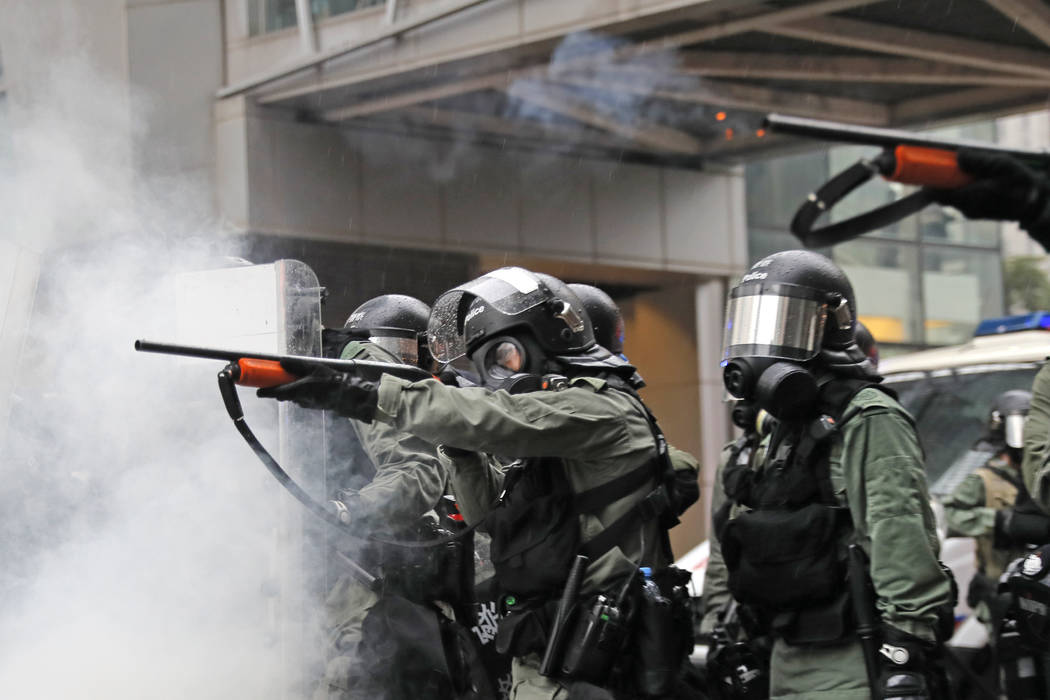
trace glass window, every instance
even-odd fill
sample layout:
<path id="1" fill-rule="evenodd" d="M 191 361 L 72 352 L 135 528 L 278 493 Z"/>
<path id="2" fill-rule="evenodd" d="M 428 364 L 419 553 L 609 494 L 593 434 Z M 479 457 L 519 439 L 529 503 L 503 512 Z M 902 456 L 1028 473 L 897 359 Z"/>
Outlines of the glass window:
<path id="1" fill-rule="evenodd" d="M 901 404 L 912 414 L 924 448 L 927 476 L 932 492 L 946 494 L 958 480 L 950 478 L 949 468 L 964 458 L 970 447 L 984 432 L 992 401 L 1001 393 L 1008 390 L 1030 388 L 1038 365 L 1025 363 L 1009 365 L 985 365 L 978 367 L 962 367 L 949 372 L 923 373 L 906 373 L 899 377 L 887 376 L 886 385 L 898 392 Z"/>
<path id="2" fill-rule="evenodd" d="M 748 222 L 751 226 L 788 231 L 790 222 L 796 211 L 810 193 L 826 181 L 828 176 L 828 161 L 825 151 L 817 151 L 749 163 L 745 169 L 747 212 Z"/>
<path id="3" fill-rule="evenodd" d="M 315 19 L 321 19 L 366 8 L 384 4 L 386 0 L 311 0 L 312 13 Z"/>
<path id="4" fill-rule="evenodd" d="M 297 22 L 295 0 L 249 0 L 248 8 L 249 14 L 249 35 L 253 36 L 296 26 Z"/>
<path id="5" fill-rule="evenodd" d="M 954 344 L 963 342 L 970 338 L 978 322 L 983 318 L 1002 315 L 1004 309 L 1002 267 L 997 251 L 965 250 L 928 246 L 923 249 L 923 274 L 924 328 L 925 342 L 932 344 Z"/>
<path id="6" fill-rule="evenodd" d="M 922 342 L 920 291 L 918 287 L 918 247 L 909 245 L 868 239 L 857 239 L 834 247 L 832 257 L 850 279 L 856 296 L 858 315 L 879 342 L 894 343 Z"/>

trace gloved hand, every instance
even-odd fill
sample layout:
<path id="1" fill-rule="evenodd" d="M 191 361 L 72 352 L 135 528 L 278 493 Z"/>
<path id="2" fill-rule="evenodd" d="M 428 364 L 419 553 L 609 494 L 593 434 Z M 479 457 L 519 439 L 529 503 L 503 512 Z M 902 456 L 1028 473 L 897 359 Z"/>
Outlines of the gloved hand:
<path id="1" fill-rule="evenodd" d="M 1014 547 L 1020 544 L 1043 544 L 1050 543 L 1050 516 L 1038 511 L 1034 506 L 1017 506 L 1009 509 L 1001 509 L 996 511 L 993 545 L 998 548 L 1006 549 Z"/>
<path id="2" fill-rule="evenodd" d="M 932 658 L 936 649 L 935 645 L 900 630 L 890 625 L 884 624 L 881 628 L 882 643 L 879 649 L 879 659 L 881 667 L 879 682 L 880 692 L 879 696 L 887 700 L 927 700 L 939 696 L 934 693 L 933 680 L 936 672 Z"/>
<path id="3" fill-rule="evenodd" d="M 966 186 L 951 190 L 927 189 L 935 202 L 956 208 L 968 218 L 1016 221 L 1036 240 L 1050 251 L 1050 178 L 1032 170 L 1011 156 L 964 148 L 958 152 L 958 163 L 961 170 L 974 176 L 974 181 Z"/>
<path id="4" fill-rule="evenodd" d="M 342 415 L 370 423 L 374 417 L 378 401 L 378 392 L 376 384 L 359 377 L 321 366 L 316 368 L 309 374 L 296 381 L 274 387 L 259 389 L 256 394 L 262 398 L 273 398 L 279 401 L 291 401 L 305 408 L 325 410 L 332 410 Z"/>

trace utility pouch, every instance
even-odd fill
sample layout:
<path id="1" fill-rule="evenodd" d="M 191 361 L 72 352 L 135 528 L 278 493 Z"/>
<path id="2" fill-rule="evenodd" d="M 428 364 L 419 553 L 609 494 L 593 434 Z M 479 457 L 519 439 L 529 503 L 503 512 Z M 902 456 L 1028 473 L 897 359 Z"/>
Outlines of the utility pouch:
<path id="1" fill-rule="evenodd" d="M 637 598 L 633 657 L 635 690 L 643 696 L 661 696 L 669 693 L 674 684 L 680 665 L 676 639 L 676 627 L 671 601 L 662 594 L 656 585 L 645 585 Z"/>
<path id="2" fill-rule="evenodd" d="M 573 505 L 573 497 L 561 461 L 542 460 L 523 468 L 512 484 L 504 483 L 507 492 L 503 503 L 491 511 L 486 521 L 492 538 L 491 553 L 497 577 L 504 589 L 525 596 L 545 596 L 559 590 L 564 582 L 564 573 L 571 568 L 574 557 L 579 551 L 579 524 Z"/>
<path id="3" fill-rule="evenodd" d="M 678 660 L 683 661 L 692 653 L 695 641 L 694 626 L 694 603 L 689 591 L 691 576 L 690 571 L 671 566 L 653 572 L 653 577 L 665 597 L 670 601 L 672 609 L 673 635 Z"/>
<path id="4" fill-rule="evenodd" d="M 520 657 L 535 653 L 542 654 L 546 646 L 551 619 L 553 620 L 556 603 L 552 602 L 531 607 L 526 606 L 521 610 L 514 610 L 499 620 L 496 634 L 495 647 L 498 654 L 516 657 Z"/>
<path id="5" fill-rule="evenodd" d="M 722 550 L 729 576 L 729 587 L 735 599 L 744 605 L 756 605 L 777 611 L 796 610 L 830 600 L 843 589 L 845 578 L 844 553 L 840 551 L 839 540 L 843 525 L 848 522 L 848 511 L 844 508 L 812 503 L 796 510 L 756 510 L 743 513 L 725 524 L 722 540 Z"/>
<path id="6" fill-rule="evenodd" d="M 773 632 L 790 645 L 831 645 L 838 644 L 853 634 L 855 629 L 849 592 L 844 586 L 842 592 L 837 596 L 825 603 L 783 613 L 776 616 L 773 621 Z"/>
<path id="7" fill-rule="evenodd" d="M 607 683 L 615 663 L 623 652 L 628 630 L 626 611 L 608 596 L 598 595 L 577 608 L 576 620 L 565 651 L 561 672 L 563 677 L 577 681 L 582 681 L 600 686 Z"/>

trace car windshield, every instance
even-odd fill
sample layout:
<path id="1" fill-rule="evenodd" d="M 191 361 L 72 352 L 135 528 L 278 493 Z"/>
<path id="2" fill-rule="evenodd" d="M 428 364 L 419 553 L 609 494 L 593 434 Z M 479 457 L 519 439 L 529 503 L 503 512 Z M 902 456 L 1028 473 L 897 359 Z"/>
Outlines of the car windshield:
<path id="1" fill-rule="evenodd" d="M 991 364 L 918 372 L 907 372 L 887 376 L 884 384 L 898 392 L 901 403 L 915 419 L 918 432 L 925 452 L 927 477 L 933 494 L 942 495 L 950 492 L 956 482 L 985 461 L 971 452 L 974 443 L 984 435 L 986 422 L 993 399 L 1003 392 L 1014 389 L 1030 389 L 1040 363 Z"/>

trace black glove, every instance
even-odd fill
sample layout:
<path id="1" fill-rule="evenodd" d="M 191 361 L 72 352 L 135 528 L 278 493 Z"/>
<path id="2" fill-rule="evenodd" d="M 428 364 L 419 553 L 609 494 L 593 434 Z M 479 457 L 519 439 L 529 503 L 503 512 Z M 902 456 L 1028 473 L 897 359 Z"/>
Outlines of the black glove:
<path id="1" fill-rule="evenodd" d="M 1026 544 L 1045 544 L 1050 543 L 1050 517 L 1032 507 L 1016 507 L 1008 509 L 1001 509 L 996 511 L 993 547 L 1007 549 Z"/>
<path id="2" fill-rule="evenodd" d="M 935 689 L 937 685 L 935 680 L 937 672 L 933 658 L 936 654 L 936 645 L 904 632 L 890 625 L 881 626 L 881 644 L 878 657 L 880 662 L 879 697 L 889 700 L 926 700 L 939 697 Z"/>
<path id="3" fill-rule="evenodd" d="M 673 515 L 680 516 L 699 499 L 700 491 L 697 472 L 691 469 L 674 470 L 673 479 L 669 485 L 669 492 Z"/>
<path id="4" fill-rule="evenodd" d="M 262 398 L 273 398 L 279 401 L 291 401 L 305 408 L 334 411 L 342 415 L 370 423 L 375 415 L 378 401 L 377 384 L 357 377 L 321 366 L 315 368 L 310 374 L 290 383 L 268 388 L 259 389 L 257 395 Z"/>
<path id="5" fill-rule="evenodd" d="M 927 190 L 936 202 L 956 208 L 968 218 L 1016 221 L 1036 240 L 1050 251 L 1050 179 L 1032 170 L 1011 156 L 989 152 L 964 148 L 958 152 L 958 163 L 961 170 L 974 176 L 974 182 L 956 189 L 944 190 L 931 188 Z"/>

